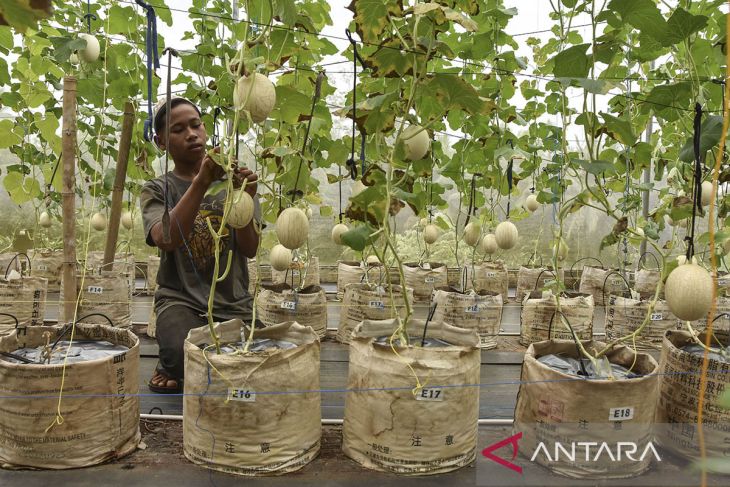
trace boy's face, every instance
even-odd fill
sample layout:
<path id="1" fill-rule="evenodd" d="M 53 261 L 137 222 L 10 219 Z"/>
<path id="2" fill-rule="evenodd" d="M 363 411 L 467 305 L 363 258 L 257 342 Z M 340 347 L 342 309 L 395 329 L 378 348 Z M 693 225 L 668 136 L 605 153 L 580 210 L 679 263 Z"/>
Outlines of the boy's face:
<path id="1" fill-rule="evenodd" d="M 166 139 L 167 133 L 165 128 L 158 137 L 159 147 L 163 150 L 168 148 L 171 156 L 176 164 L 187 164 L 194 165 L 201 161 L 205 155 L 207 136 L 205 128 L 200 116 L 194 107 L 187 103 L 181 103 L 173 108 L 170 113 L 170 121 L 169 140 Z"/>

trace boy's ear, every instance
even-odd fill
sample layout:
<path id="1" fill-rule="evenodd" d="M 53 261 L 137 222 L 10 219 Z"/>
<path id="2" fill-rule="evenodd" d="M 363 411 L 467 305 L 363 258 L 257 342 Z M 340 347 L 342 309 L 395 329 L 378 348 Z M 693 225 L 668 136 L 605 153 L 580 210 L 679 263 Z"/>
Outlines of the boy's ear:
<path id="1" fill-rule="evenodd" d="M 164 144 L 159 136 L 160 135 L 154 135 L 154 137 L 153 139 L 156 146 L 161 150 L 165 150 L 165 144 Z"/>

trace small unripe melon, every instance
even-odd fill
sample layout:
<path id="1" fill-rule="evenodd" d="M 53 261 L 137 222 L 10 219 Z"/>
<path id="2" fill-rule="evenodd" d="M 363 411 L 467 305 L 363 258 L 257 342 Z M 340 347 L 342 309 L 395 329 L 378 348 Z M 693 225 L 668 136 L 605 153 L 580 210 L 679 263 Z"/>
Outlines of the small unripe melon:
<path id="1" fill-rule="evenodd" d="M 702 206 L 708 206 L 712 199 L 713 195 L 712 186 L 712 182 L 708 181 L 704 181 L 701 186 L 701 202 Z"/>
<path id="2" fill-rule="evenodd" d="M 366 263 L 369 265 L 375 265 L 380 264 L 380 262 L 379 258 L 375 255 L 369 255 L 366 260 Z"/>
<path id="3" fill-rule="evenodd" d="M 643 229 L 644 228 L 638 227 L 634 229 L 634 231 L 637 235 L 638 233 L 638 238 L 643 238 L 645 237 L 645 233 Z"/>
<path id="4" fill-rule="evenodd" d="M 124 211 L 121 216 L 120 221 L 123 227 L 127 230 L 131 230 L 133 227 L 133 219 L 132 215 L 130 211 Z"/>
<path id="5" fill-rule="evenodd" d="M 100 53 L 100 46 L 99 42 L 96 37 L 90 34 L 85 33 L 78 36 L 86 41 L 86 47 L 78 51 L 78 57 L 85 62 L 89 63 L 97 61 L 99 57 Z"/>
<path id="6" fill-rule="evenodd" d="M 305 214 L 310 221 L 313 215 L 313 209 L 312 211 L 311 207 L 307 207 L 305 211 Z"/>
<path id="7" fill-rule="evenodd" d="M 245 190 L 239 190 L 238 194 L 234 194 L 234 199 L 228 217 L 228 223 L 232 228 L 237 229 L 245 228 L 252 221 L 254 213 L 254 205 L 253 198 Z"/>
<path id="8" fill-rule="evenodd" d="M 405 159 L 409 161 L 413 161 L 423 159 L 429 151 L 431 142 L 428 131 L 419 125 L 411 125 L 401 132 L 400 139 L 404 145 Z"/>
<path id="9" fill-rule="evenodd" d="M 47 211 L 46 213 L 45 211 L 40 214 L 39 219 L 39 223 L 41 227 L 48 228 L 52 226 L 52 220 L 50 216 Z"/>
<path id="10" fill-rule="evenodd" d="M 689 219 L 688 218 L 682 219 L 678 221 L 675 222 L 669 215 L 665 215 L 665 220 L 667 224 L 671 226 L 675 226 L 685 228 L 687 227 L 689 223 Z"/>
<path id="11" fill-rule="evenodd" d="M 530 194 L 526 199 L 525 203 L 525 207 L 528 211 L 532 212 L 536 211 L 539 207 L 540 203 L 538 202 L 537 197 L 535 194 Z"/>
<path id="12" fill-rule="evenodd" d="M 695 264 L 685 264 L 679 266 L 672 271 L 666 280 L 665 297 L 668 305 L 673 314 L 683 321 L 695 321 L 707 316 L 712 303 L 713 281 L 707 270 Z"/>
<path id="13" fill-rule="evenodd" d="M 481 227 L 479 223 L 475 222 L 469 222 L 464 229 L 464 235 L 463 237 L 466 244 L 473 247 L 476 246 L 480 239 L 481 235 Z"/>
<path id="14" fill-rule="evenodd" d="M 567 257 L 569 250 L 569 248 L 566 242 L 562 237 L 556 242 L 554 243 L 553 248 L 553 254 L 557 259 L 559 261 L 564 261 Z"/>
<path id="15" fill-rule="evenodd" d="M 285 247 L 291 250 L 298 249 L 307 241 L 309 229 L 309 222 L 305 213 L 302 209 L 292 207 L 284 210 L 279 216 L 276 223 L 276 232 L 279 242 Z"/>
<path id="16" fill-rule="evenodd" d="M 518 231 L 515 225 L 509 221 L 505 221 L 496 226 L 495 233 L 495 237 L 497 244 L 500 248 L 505 250 L 513 248 L 518 243 Z"/>
<path id="17" fill-rule="evenodd" d="M 280 244 L 276 244 L 271 250 L 269 259 L 271 264 L 272 268 L 278 271 L 283 271 L 288 270 L 292 261 L 292 251 Z"/>
<path id="18" fill-rule="evenodd" d="M 486 254 L 493 254 L 497 251 L 499 247 L 497 243 L 495 235 L 490 233 L 484 236 L 481 242 L 481 247 L 482 251 Z"/>
<path id="19" fill-rule="evenodd" d="M 342 234 L 349 230 L 346 225 L 342 223 L 338 223 L 338 224 L 334 226 L 331 233 L 331 237 L 334 243 L 338 245 L 342 245 L 342 241 L 341 238 Z"/>
<path id="20" fill-rule="evenodd" d="M 434 243 L 438 240 L 440 232 L 438 227 L 433 224 L 427 224 L 424 229 L 423 236 L 425 243 L 430 245 Z"/>
<path id="21" fill-rule="evenodd" d="M 419 222 L 419 226 L 422 228 L 425 228 L 428 224 L 428 220 L 425 218 L 421 218 Z"/>
<path id="22" fill-rule="evenodd" d="M 91 218 L 90 222 L 93 229 L 97 231 L 102 231 L 106 229 L 107 224 L 107 220 L 105 215 L 97 212 Z"/>
<path id="23" fill-rule="evenodd" d="M 80 61 L 78 55 L 75 53 L 71 53 L 69 57 L 69 61 L 71 64 L 78 65 Z"/>
<path id="24" fill-rule="evenodd" d="M 239 80 L 234 89 L 233 97 L 235 107 L 239 110 L 245 110 L 249 112 L 252 120 L 257 123 L 264 122 L 276 104 L 276 92 L 274 84 L 264 75 L 260 73 L 256 73 L 252 76 L 242 76 Z"/>

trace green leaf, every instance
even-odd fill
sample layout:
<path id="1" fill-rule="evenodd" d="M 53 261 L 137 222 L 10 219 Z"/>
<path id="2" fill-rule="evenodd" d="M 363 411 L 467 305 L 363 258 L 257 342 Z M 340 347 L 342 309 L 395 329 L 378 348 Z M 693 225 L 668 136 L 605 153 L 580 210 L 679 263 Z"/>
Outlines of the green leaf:
<path id="1" fill-rule="evenodd" d="M 30 177 L 25 177 L 18 172 L 9 172 L 5 177 L 3 181 L 4 186 L 10 195 L 13 202 L 20 205 L 39 197 L 42 195 L 40 185 L 37 179 Z"/>
<path id="2" fill-rule="evenodd" d="M 285 86 L 276 86 L 276 93 L 277 101 L 275 110 L 279 112 L 279 119 L 290 124 L 296 124 L 302 115 L 308 115 L 311 109 L 312 99 L 308 96 L 298 91 L 292 86 L 283 85 Z"/>
<path id="3" fill-rule="evenodd" d="M 658 116 L 668 121 L 676 121 L 682 116 L 685 108 L 689 107 L 692 94 L 692 89 L 689 82 L 681 82 L 657 86 L 651 90 L 646 98 L 646 103 L 642 105 L 642 111 L 649 114 L 649 110 L 653 110 Z M 643 101 L 639 99 L 639 104 Z"/>
<path id="4" fill-rule="evenodd" d="M 22 138 L 13 131 L 15 124 L 12 120 L 4 119 L 6 120 L 0 120 L 0 149 L 8 148 L 14 145 L 20 144 L 22 142 Z"/>
<path id="5" fill-rule="evenodd" d="M 371 244 L 371 235 L 373 231 L 372 227 L 366 224 L 361 223 L 341 235 L 341 239 L 343 243 L 354 250 L 361 252 L 364 251 L 367 246 Z"/>
<path id="6" fill-rule="evenodd" d="M 382 35 L 389 24 L 388 16 L 390 15 L 396 18 L 402 17 L 403 12 L 403 8 L 401 0 L 353 0 L 348 7 L 354 14 L 354 21 L 358 32 L 364 42 L 369 43 L 380 43 L 382 40 Z"/>
<path id="7" fill-rule="evenodd" d="M 627 146 L 632 146 L 636 143 L 637 138 L 629 121 L 618 118 L 606 113 L 601 113 L 608 135 L 619 142 Z"/>
<path id="8" fill-rule="evenodd" d="M 591 174 L 597 175 L 605 173 L 608 174 L 615 174 L 616 170 L 613 164 L 609 162 L 600 160 L 592 162 L 585 160 L 577 160 L 573 162 L 576 162 L 586 171 Z"/>
<path id="9" fill-rule="evenodd" d="M 219 180 L 212 183 L 208 188 L 205 194 L 207 196 L 214 196 L 225 190 L 227 186 L 227 181 L 223 180 Z"/>
<path id="10" fill-rule="evenodd" d="M 661 42 L 667 33 L 667 23 L 661 13 L 654 0 L 612 0 L 609 4 L 607 8 L 619 14 L 622 20 L 642 32 Z"/>
<path id="11" fill-rule="evenodd" d="M 722 133 L 723 117 L 719 116 L 708 116 L 702 120 L 700 135 L 700 156 L 704 157 L 707 152 L 718 144 Z M 679 160 L 686 162 L 692 162 L 694 158 L 693 138 L 690 136 L 679 154 Z"/>
<path id="12" fill-rule="evenodd" d="M 666 36 L 661 40 L 662 44 L 666 47 L 679 43 L 694 33 L 699 31 L 707 25 L 708 19 L 706 16 L 691 14 L 679 6 L 672 14 L 667 23 L 667 27 Z"/>
<path id="13" fill-rule="evenodd" d="M 553 73 L 556 77 L 575 78 L 586 78 L 590 70 L 591 64 L 591 60 L 586 54 L 588 48 L 591 44 L 580 44 L 564 50 L 552 58 L 553 66 Z"/>
<path id="14" fill-rule="evenodd" d="M 481 99 L 474 87 L 461 78 L 445 74 L 434 74 L 422 88 L 422 95 L 429 96 L 433 96 L 438 100 L 442 107 L 444 112 L 447 113 L 452 110 L 462 110 L 473 115 L 478 114 L 488 114 L 491 109 L 495 107 L 493 103 L 491 105 Z"/>
<path id="15" fill-rule="evenodd" d="M 19 32 L 23 33 L 29 28 L 35 28 L 38 21 L 49 16 L 51 7 L 49 2 L 46 10 L 32 8 L 30 0 L 3 0 L 0 4 L 0 12 L 7 23 L 13 27 Z"/>

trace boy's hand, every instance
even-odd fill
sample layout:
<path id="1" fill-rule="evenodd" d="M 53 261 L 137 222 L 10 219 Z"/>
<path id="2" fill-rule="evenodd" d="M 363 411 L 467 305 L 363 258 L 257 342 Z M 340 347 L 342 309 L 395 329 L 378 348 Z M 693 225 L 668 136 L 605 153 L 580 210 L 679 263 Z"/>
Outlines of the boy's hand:
<path id="1" fill-rule="evenodd" d="M 201 164 L 199 171 L 195 178 L 197 180 L 207 189 L 213 182 L 222 178 L 225 174 L 225 170 L 218 164 L 214 160 L 210 155 L 206 154 Z M 215 153 L 219 153 L 219 148 L 214 148 Z"/>
<path id="2" fill-rule="evenodd" d="M 235 168 L 233 174 L 233 183 L 235 188 L 239 188 L 243 185 L 244 181 L 247 181 L 245 188 L 245 191 L 252 197 L 256 196 L 257 190 L 257 184 L 258 176 L 254 172 L 247 168 L 244 167 L 240 168 Z"/>

